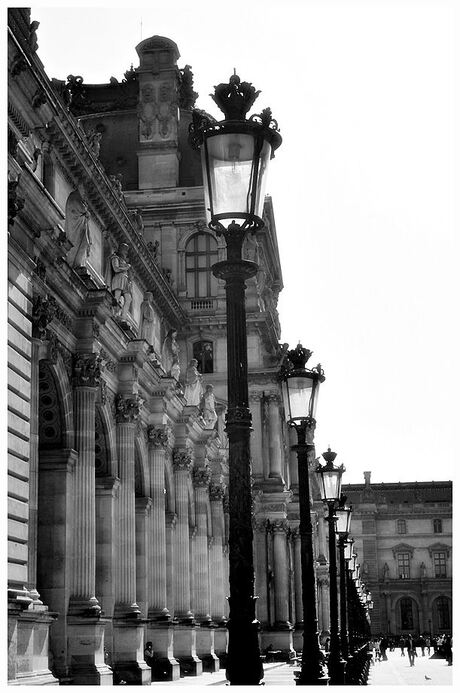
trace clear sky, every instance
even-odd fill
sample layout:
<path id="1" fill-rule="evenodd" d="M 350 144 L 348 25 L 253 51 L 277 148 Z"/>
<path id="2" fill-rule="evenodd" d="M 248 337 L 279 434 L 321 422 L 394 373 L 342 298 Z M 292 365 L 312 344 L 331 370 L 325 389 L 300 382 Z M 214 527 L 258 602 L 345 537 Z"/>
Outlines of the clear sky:
<path id="1" fill-rule="evenodd" d="M 240 77 L 262 91 L 252 112 L 271 106 L 284 140 L 272 163 L 267 191 L 273 198 L 284 281 L 279 306 L 283 342 L 302 343 L 313 351 L 312 366 L 320 361 L 326 372 L 317 410 L 317 455 L 330 445 L 347 469 L 343 483 L 361 483 L 364 470 L 371 470 L 373 482 L 453 479 L 454 470 L 454 429 L 458 415 L 457 396 L 458 356 L 458 243 L 454 233 L 454 107 L 455 64 L 454 51 L 455 2 L 446 0 L 318 0 L 262 0 L 200 3 L 181 0 L 154 2 L 96 4 L 32 3 L 32 19 L 39 20 L 38 53 L 49 77 L 66 78 L 68 74 L 82 75 L 86 83 L 107 82 L 112 75 L 121 80 L 132 62 L 137 67 L 136 44 L 155 33 L 175 40 L 180 52 L 179 66 L 192 65 L 199 106 L 221 118 L 208 94 L 236 70 Z"/>

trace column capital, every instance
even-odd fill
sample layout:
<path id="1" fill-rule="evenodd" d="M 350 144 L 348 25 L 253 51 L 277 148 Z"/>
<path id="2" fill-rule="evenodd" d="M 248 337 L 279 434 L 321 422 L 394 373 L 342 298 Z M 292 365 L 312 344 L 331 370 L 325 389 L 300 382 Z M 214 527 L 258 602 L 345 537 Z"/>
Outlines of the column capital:
<path id="1" fill-rule="evenodd" d="M 149 425 L 146 431 L 147 437 L 147 441 L 155 448 L 160 448 L 165 449 L 170 446 L 171 442 L 171 430 L 168 426 L 157 427 L 159 426 Z"/>
<path id="2" fill-rule="evenodd" d="M 46 339 L 46 334 L 47 326 L 56 315 L 57 307 L 55 299 L 51 296 L 46 295 L 42 296 L 34 293 L 32 307 L 32 336 L 39 339 Z"/>
<path id="3" fill-rule="evenodd" d="M 181 470 L 190 471 L 192 464 L 192 456 L 188 450 L 182 450 L 177 448 L 173 450 L 172 462 L 174 471 L 179 471 Z"/>
<path id="4" fill-rule="evenodd" d="M 207 467 L 198 467 L 193 469 L 193 484 L 196 489 L 201 487 L 205 488 L 209 486 L 212 474 L 210 468 L 206 466 Z"/>
<path id="5" fill-rule="evenodd" d="M 225 486 L 221 483 L 211 483 L 209 489 L 210 501 L 222 501 L 224 497 L 225 493 Z"/>
<path id="6" fill-rule="evenodd" d="M 258 403 L 261 401 L 263 394 L 262 392 L 251 392 L 249 395 L 249 401 L 252 403 Z"/>
<path id="7" fill-rule="evenodd" d="M 271 528 L 274 533 L 287 533 L 289 529 L 289 524 L 286 519 L 277 519 L 271 521 Z"/>
<path id="8" fill-rule="evenodd" d="M 91 353 L 87 354 L 81 353 L 76 353 L 73 364 L 73 381 L 74 387 L 89 387 L 96 388 L 100 386 L 101 379 L 101 375 L 103 368 L 102 357 L 97 353 Z"/>
<path id="9" fill-rule="evenodd" d="M 274 403 L 278 404 L 281 402 L 281 398 L 279 392 L 269 391 L 271 392 L 266 393 L 265 395 L 266 401 L 267 399 L 269 403 Z"/>
<path id="10" fill-rule="evenodd" d="M 132 396 L 130 395 L 117 394 L 115 398 L 115 417 L 117 423 L 132 423 L 138 420 L 143 403 L 143 400 L 137 395 Z"/>

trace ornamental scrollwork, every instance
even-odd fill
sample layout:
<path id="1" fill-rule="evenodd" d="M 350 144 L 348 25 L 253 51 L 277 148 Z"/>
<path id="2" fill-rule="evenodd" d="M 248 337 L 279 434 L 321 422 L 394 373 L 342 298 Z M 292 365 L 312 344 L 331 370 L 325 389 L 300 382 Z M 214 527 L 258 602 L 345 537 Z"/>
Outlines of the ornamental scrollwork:
<path id="1" fill-rule="evenodd" d="M 212 473 L 209 467 L 198 467 L 193 469 L 193 485 L 196 487 L 207 487 L 209 484 L 211 479 Z"/>
<path id="2" fill-rule="evenodd" d="M 271 527 L 273 532 L 276 533 L 286 533 L 289 529 L 289 523 L 284 519 L 277 519 L 272 521 L 271 522 Z"/>
<path id="3" fill-rule="evenodd" d="M 184 470 L 186 471 L 190 471 L 192 464 L 192 457 L 188 450 L 174 449 L 172 459 L 174 471 L 180 471 Z"/>
<path id="4" fill-rule="evenodd" d="M 223 484 L 219 484 L 211 483 L 209 489 L 210 501 L 222 501 L 224 497 L 225 493 L 225 489 Z"/>
<path id="5" fill-rule="evenodd" d="M 32 313 L 32 336 L 43 340 L 47 338 L 47 327 L 48 325 L 56 315 L 57 307 L 55 299 L 50 296 L 42 296 L 38 294 L 33 296 Z"/>
<path id="6" fill-rule="evenodd" d="M 115 399 L 115 417 L 117 423 L 131 423 L 138 420 L 143 403 L 143 401 L 138 395 L 130 396 L 126 396 L 122 394 L 118 394 Z"/>
<path id="7" fill-rule="evenodd" d="M 75 356 L 73 366 L 73 382 L 75 387 L 99 387 L 101 378 L 101 373 L 103 368 L 102 359 L 98 353 L 87 354 L 77 353 Z"/>
<path id="8" fill-rule="evenodd" d="M 157 427 L 152 425 L 147 428 L 147 438 L 148 442 L 152 444 L 156 448 L 167 448 L 170 443 L 170 430 L 165 427 Z"/>

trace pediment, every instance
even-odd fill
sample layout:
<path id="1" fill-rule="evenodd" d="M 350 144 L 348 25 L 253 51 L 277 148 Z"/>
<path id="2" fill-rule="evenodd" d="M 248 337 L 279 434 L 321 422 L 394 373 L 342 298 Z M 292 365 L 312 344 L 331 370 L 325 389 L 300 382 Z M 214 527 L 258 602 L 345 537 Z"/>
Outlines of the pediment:
<path id="1" fill-rule="evenodd" d="M 411 557 L 412 557 L 415 548 L 405 543 L 400 543 L 392 548 L 392 551 L 395 558 L 398 553 L 410 553 Z"/>

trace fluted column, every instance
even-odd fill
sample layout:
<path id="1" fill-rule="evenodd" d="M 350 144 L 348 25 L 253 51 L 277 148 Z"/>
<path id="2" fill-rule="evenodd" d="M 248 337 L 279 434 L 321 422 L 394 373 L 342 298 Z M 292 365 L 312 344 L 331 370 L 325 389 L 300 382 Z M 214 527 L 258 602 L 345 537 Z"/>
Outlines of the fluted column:
<path id="1" fill-rule="evenodd" d="M 283 447 L 281 443 L 281 429 L 280 406 L 280 398 L 278 394 L 271 393 L 268 398 L 268 418 L 270 466 L 269 478 L 280 478 L 283 476 L 282 469 L 282 455 Z"/>
<path id="2" fill-rule="evenodd" d="M 174 574 L 175 617 L 182 621 L 193 622 L 193 615 L 191 611 L 189 542 L 188 488 L 190 481 L 190 472 L 192 465 L 192 458 L 188 451 L 175 449 L 173 453 L 173 463 L 175 482 L 175 505 L 177 520 L 175 529 Z"/>
<path id="3" fill-rule="evenodd" d="M 262 393 L 253 392 L 249 396 L 249 404 L 252 418 L 253 432 L 250 440 L 250 444 L 252 464 L 252 472 L 255 479 L 263 478 L 263 457 L 262 450 L 263 446 L 262 437 L 262 422 L 261 399 Z"/>
<path id="4" fill-rule="evenodd" d="M 330 634 L 330 626 L 329 595 L 328 591 L 329 585 L 329 580 L 326 576 L 318 579 L 317 583 L 318 585 L 319 619 L 320 623 L 320 630 L 322 634 Z"/>
<path id="5" fill-rule="evenodd" d="M 75 466 L 74 481 L 74 504 L 73 545 L 74 563 L 72 573 L 72 582 L 70 608 L 72 612 L 84 612 L 89 608 L 96 615 L 100 613 L 100 607 L 95 595 L 96 539 L 95 516 L 95 402 L 97 388 L 100 384 L 101 368 L 101 358 L 96 354 L 77 354 L 74 366 L 75 435 L 75 446 L 78 452 L 78 458 Z"/>
<path id="6" fill-rule="evenodd" d="M 294 549 L 294 568 L 295 590 L 295 620 L 296 628 L 299 628 L 303 626 L 303 615 L 302 592 L 301 554 L 301 539 L 299 529 L 295 528 L 293 531 Z"/>
<path id="7" fill-rule="evenodd" d="M 225 603 L 223 553 L 224 523 L 223 506 L 224 489 L 222 484 L 217 484 L 211 483 L 209 491 L 211 508 L 212 536 L 213 540 L 211 545 L 209 558 L 210 566 L 211 617 L 214 622 L 218 624 L 225 622 Z"/>
<path id="8" fill-rule="evenodd" d="M 275 602 L 275 628 L 290 628 L 290 624 L 288 618 L 289 586 L 288 582 L 289 578 L 288 570 L 289 566 L 287 546 L 287 534 L 288 525 L 286 520 L 276 520 L 272 522 L 273 536 L 274 570 Z"/>
<path id="9" fill-rule="evenodd" d="M 170 620 L 170 614 L 166 605 L 167 601 L 166 577 L 167 573 L 166 527 L 165 516 L 165 456 L 169 441 L 169 433 L 167 428 L 150 426 L 147 431 L 149 446 L 149 459 L 151 486 L 150 493 L 152 500 L 152 509 L 150 521 L 150 542 L 151 546 L 149 572 L 149 618 L 164 620 Z"/>
<path id="10" fill-rule="evenodd" d="M 136 591 L 137 601 L 143 618 L 147 617 L 149 591 L 148 587 L 150 583 L 148 571 L 148 559 L 150 553 L 148 549 L 150 529 L 150 520 L 152 505 L 152 500 L 148 497 L 140 497 L 135 499 L 136 517 Z"/>
<path id="11" fill-rule="evenodd" d="M 118 578 L 116 586 L 116 614 L 139 613 L 139 608 L 136 602 L 136 544 L 135 521 L 135 475 L 134 460 L 135 454 L 134 447 L 136 426 L 141 404 L 138 396 L 128 396 L 118 395 L 116 399 L 116 409 L 118 456 L 120 483 L 118 502 Z"/>
<path id="12" fill-rule="evenodd" d="M 166 602 L 169 613 L 175 617 L 176 615 L 175 588 L 174 580 L 175 566 L 175 533 L 177 521 L 177 514 L 172 512 L 167 512 L 165 515 L 166 539 Z"/>
<path id="13" fill-rule="evenodd" d="M 207 466 L 193 469 L 193 482 L 195 498 L 195 511 L 197 532 L 196 533 L 194 551 L 194 583 L 195 587 L 194 592 L 194 611 L 196 620 L 201 623 L 207 623 L 211 622 L 210 611 L 209 573 L 207 514 L 207 506 L 208 492 L 211 476 L 211 470 Z"/>

